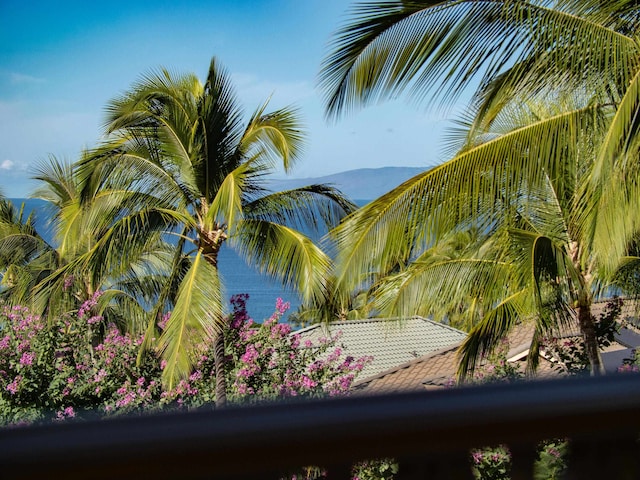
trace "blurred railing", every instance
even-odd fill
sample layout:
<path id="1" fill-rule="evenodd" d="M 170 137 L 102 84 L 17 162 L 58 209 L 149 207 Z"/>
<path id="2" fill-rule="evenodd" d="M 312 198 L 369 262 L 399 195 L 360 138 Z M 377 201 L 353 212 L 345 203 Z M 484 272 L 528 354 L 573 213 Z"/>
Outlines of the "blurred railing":
<path id="1" fill-rule="evenodd" d="M 399 461 L 399 479 L 471 479 L 469 449 L 507 443 L 513 455 L 512 479 L 532 479 L 532 466 L 538 441 L 552 438 L 570 438 L 569 478 L 639 479 L 640 475 L 638 436 L 640 429 L 640 376 L 628 374 L 589 379 L 573 379 L 452 389 L 388 396 L 346 398 L 227 409 L 223 411 L 203 411 L 7 429 L 0 431 L 0 478 L 84 479 L 245 478 L 269 479 L 305 465 L 320 465 L 326 468 L 328 478 L 349 478 L 351 463 L 365 459 L 392 457 Z"/>

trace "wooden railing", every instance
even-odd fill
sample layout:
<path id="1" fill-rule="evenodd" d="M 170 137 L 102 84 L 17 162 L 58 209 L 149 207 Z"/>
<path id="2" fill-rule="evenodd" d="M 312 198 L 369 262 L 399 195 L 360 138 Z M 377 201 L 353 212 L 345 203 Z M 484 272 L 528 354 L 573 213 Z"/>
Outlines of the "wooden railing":
<path id="1" fill-rule="evenodd" d="M 400 464 L 398 478 L 435 479 L 471 478 L 469 452 L 472 447 L 507 444 L 513 456 L 512 479 L 531 478 L 536 446 L 541 439 L 570 438 L 569 478 L 640 479 L 640 454 L 638 446 L 640 427 L 640 377 L 630 374 L 591 379 L 575 379 L 463 388 L 388 396 L 356 397 L 227 409 L 223 411 L 203 411 L 66 423 L 42 426 L 5 429 L 0 432 L 0 478 L 78 479 L 253 478 L 259 479 L 278 478 L 281 474 L 305 465 L 319 465 L 326 468 L 328 478 L 350 478 L 350 465 L 359 460 L 393 456 Z"/>

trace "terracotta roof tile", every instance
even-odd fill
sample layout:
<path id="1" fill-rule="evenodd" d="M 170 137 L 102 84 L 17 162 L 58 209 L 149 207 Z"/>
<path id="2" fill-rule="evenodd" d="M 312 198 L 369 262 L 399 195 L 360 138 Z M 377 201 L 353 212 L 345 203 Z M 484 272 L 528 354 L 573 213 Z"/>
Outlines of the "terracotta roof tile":
<path id="1" fill-rule="evenodd" d="M 452 383 L 457 370 L 457 351 L 461 342 L 441 350 L 421 357 L 383 372 L 377 375 L 362 379 L 354 384 L 354 389 L 360 394 L 385 393 L 426 389 L 442 388 Z M 526 357 L 534 327 L 527 322 L 514 327 L 508 337 L 509 347 L 508 358 L 518 357 L 520 359 L 515 361 L 524 374 L 526 362 Z M 536 378 L 545 378 L 561 375 L 560 371 L 554 368 L 554 363 L 542 357 L 536 374 Z"/>

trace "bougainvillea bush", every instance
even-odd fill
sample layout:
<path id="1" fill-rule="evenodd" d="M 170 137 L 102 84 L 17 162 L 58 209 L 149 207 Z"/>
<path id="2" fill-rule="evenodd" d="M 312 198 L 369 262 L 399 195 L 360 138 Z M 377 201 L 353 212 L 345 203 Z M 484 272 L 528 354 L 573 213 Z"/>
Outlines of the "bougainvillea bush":
<path id="1" fill-rule="evenodd" d="M 590 364 L 582 336 L 575 335 L 566 338 L 548 337 L 543 340 L 542 347 L 547 354 L 556 360 L 554 368 L 562 374 L 574 376 L 581 375 L 588 375 L 590 371 Z M 602 350 L 612 344 L 620 327 L 618 320 L 622 311 L 623 301 L 620 297 L 613 297 L 606 304 L 603 311 L 598 317 L 592 316 L 599 350 Z"/>
<path id="2" fill-rule="evenodd" d="M 215 370 L 213 360 L 213 345 L 201 345 L 199 361 L 188 379 L 184 379 L 171 390 L 165 390 L 160 380 L 164 364 L 153 351 L 139 352 L 143 337 L 122 332 L 114 325 L 108 324 L 95 310 L 100 291 L 76 312 L 49 321 L 32 314 L 24 307 L 0 307 L 0 421 L 3 425 L 37 421 L 62 420 L 82 415 L 105 416 L 162 409 L 187 409 L 211 404 L 215 399 Z M 227 360 L 225 364 L 230 401 L 238 403 L 272 400 L 283 397 L 333 395 L 346 393 L 357 375 L 371 359 L 365 358 L 355 359 L 342 354 L 337 338 L 330 338 L 320 344 L 301 343 L 299 337 L 292 333 L 289 325 L 279 322 L 290 305 L 278 299 L 275 313 L 261 324 L 254 322 L 246 311 L 247 294 L 232 297 L 233 310 L 225 330 Z M 160 331 L 169 317 L 165 316 L 158 326 Z"/>

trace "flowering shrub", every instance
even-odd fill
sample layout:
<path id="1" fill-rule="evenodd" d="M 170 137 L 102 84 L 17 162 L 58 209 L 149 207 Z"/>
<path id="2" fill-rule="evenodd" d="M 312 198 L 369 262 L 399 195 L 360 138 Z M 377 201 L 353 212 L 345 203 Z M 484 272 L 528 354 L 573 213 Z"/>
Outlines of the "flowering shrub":
<path id="1" fill-rule="evenodd" d="M 539 453 L 538 460 L 535 465 L 534 476 L 534 480 L 558 480 L 564 477 L 566 470 L 566 461 L 568 450 L 568 441 L 560 439 L 543 442 L 539 449 Z"/>
<path id="2" fill-rule="evenodd" d="M 7 424 L 51 419 L 62 420 L 76 417 L 87 410 L 102 416 L 153 410 L 163 408 L 193 408 L 215 401 L 215 366 L 213 360 L 213 345 L 202 345 L 199 360 L 189 378 L 181 380 L 171 391 L 164 390 L 160 380 L 164 363 L 152 352 L 147 352 L 137 361 L 143 337 L 122 332 L 95 313 L 95 307 L 101 293 L 97 292 L 91 299 L 87 300 L 75 314 L 63 316 L 50 322 L 31 314 L 26 307 L 5 307 L 0 310 L 0 423 Z M 345 393 L 369 359 L 344 357 L 334 337 L 318 345 L 300 345 L 300 338 L 291 332 L 289 325 L 278 322 L 290 305 L 278 299 L 275 313 L 262 324 L 255 323 L 246 312 L 246 295 L 232 297 L 233 312 L 225 330 L 228 395 L 234 402 L 256 401 L 290 396 L 333 395 Z M 159 323 L 160 328 L 168 321 L 166 315 Z"/>
<path id="3" fill-rule="evenodd" d="M 498 382 L 502 383 L 506 382 L 508 383 L 520 380 L 524 377 L 523 373 L 516 363 L 508 362 L 507 358 L 510 346 L 507 338 L 503 338 L 490 355 L 483 357 L 483 363 L 480 368 L 475 370 L 472 382 L 478 384 L 494 383 Z"/>
<path id="4" fill-rule="evenodd" d="M 352 480 L 393 480 L 398 473 L 399 469 L 399 465 L 394 459 L 380 459 L 380 460 L 360 462 L 352 467 Z"/>
<path id="5" fill-rule="evenodd" d="M 17 421 L 29 421 L 37 419 L 41 410 L 53 408 L 49 399 L 41 395 L 42 386 L 47 384 L 54 371 L 52 365 L 49 361 L 51 350 L 48 340 L 50 336 L 46 324 L 40 317 L 30 314 L 28 309 L 19 306 L 3 308 L 1 315 L 2 324 L 0 343 L 0 406 L 6 418 Z"/>
<path id="6" fill-rule="evenodd" d="M 278 322 L 290 305 L 278 299 L 274 314 L 262 324 L 255 324 L 246 314 L 246 295 L 235 295 L 231 300 L 234 309 L 233 320 L 226 339 L 227 350 L 231 357 L 230 365 L 233 382 L 232 396 L 253 400 L 300 396 L 337 395 L 347 393 L 357 374 L 371 361 L 370 357 L 355 358 L 343 355 L 341 347 L 337 345 L 340 335 L 320 341 L 316 346 L 307 340 L 303 345 L 298 334 L 292 333 L 290 325 Z"/>
<path id="7" fill-rule="evenodd" d="M 640 372 L 640 357 L 638 353 L 637 349 L 632 350 L 633 356 L 631 359 L 627 359 L 623 360 L 623 364 L 618 368 L 618 373 L 625 373 L 629 372 L 634 373 Z"/>
<path id="8" fill-rule="evenodd" d="M 80 411 L 99 408 L 106 412 L 118 408 L 123 411 L 145 406 L 145 400 L 150 400 L 151 395 L 139 393 L 138 398 L 123 391 L 127 384 L 143 378 L 159 377 L 161 373 L 154 355 L 144 355 L 140 366 L 136 363 L 141 337 L 134 338 L 127 334 L 123 334 L 113 325 L 103 325 L 103 318 L 92 313 L 101 292 L 97 292 L 93 297 L 84 303 L 75 315 L 65 315 L 48 324 L 44 319 L 32 314 L 24 307 L 4 307 L 0 312 L 0 322 L 4 336 L 0 342 L 4 348 L 0 348 L 0 422 L 11 423 L 50 418 L 58 419 L 73 418 Z"/>
<path id="9" fill-rule="evenodd" d="M 573 375 L 584 375 L 589 374 L 590 368 L 589 358 L 584 347 L 584 341 L 582 337 L 560 338 L 551 337 L 545 339 L 542 345 L 545 351 L 559 361 L 555 368 L 566 374 Z M 599 349 L 603 349 L 612 343 L 619 327 L 617 319 L 620 315 L 623 303 L 623 300 L 618 297 L 613 297 L 606 305 L 603 312 L 598 318 L 594 318 L 594 325 Z"/>
<path id="10" fill-rule="evenodd" d="M 481 480 L 506 480 L 510 479 L 511 461 L 511 454 L 506 446 L 502 445 L 494 448 L 474 449 L 471 454 L 474 478 Z"/>

